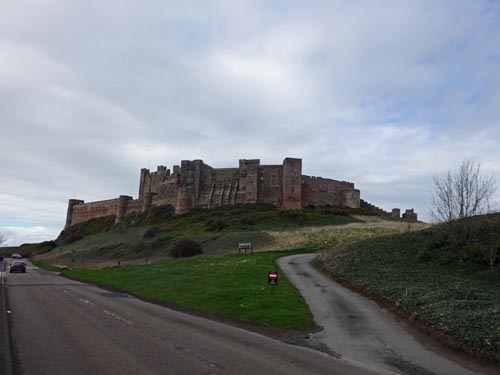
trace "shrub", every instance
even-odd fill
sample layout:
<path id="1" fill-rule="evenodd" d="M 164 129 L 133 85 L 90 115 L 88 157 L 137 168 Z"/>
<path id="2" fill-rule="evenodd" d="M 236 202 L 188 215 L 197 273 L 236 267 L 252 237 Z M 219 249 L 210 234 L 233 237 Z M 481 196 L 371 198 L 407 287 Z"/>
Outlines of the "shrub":
<path id="1" fill-rule="evenodd" d="M 256 221 L 254 219 L 250 218 L 243 218 L 240 220 L 241 224 L 249 226 L 252 226 L 256 224 Z"/>
<path id="2" fill-rule="evenodd" d="M 147 229 L 143 235 L 143 239 L 151 239 L 155 237 L 158 233 L 159 231 L 157 227 L 152 227 L 148 229 Z"/>
<path id="3" fill-rule="evenodd" d="M 282 213 L 283 217 L 290 221 L 299 225 L 303 225 L 306 221 L 306 217 L 304 212 L 303 211 L 295 210 L 292 210 L 288 211 L 282 211 Z"/>
<path id="4" fill-rule="evenodd" d="M 220 231 L 224 229 L 224 228 L 228 226 L 226 222 L 222 220 L 210 220 L 206 222 L 204 226 L 205 230 L 210 231 Z"/>
<path id="5" fill-rule="evenodd" d="M 195 241 L 187 239 L 177 241 L 170 250 L 170 254 L 175 258 L 179 258 L 190 257 L 204 253 L 203 252 L 201 246 Z"/>

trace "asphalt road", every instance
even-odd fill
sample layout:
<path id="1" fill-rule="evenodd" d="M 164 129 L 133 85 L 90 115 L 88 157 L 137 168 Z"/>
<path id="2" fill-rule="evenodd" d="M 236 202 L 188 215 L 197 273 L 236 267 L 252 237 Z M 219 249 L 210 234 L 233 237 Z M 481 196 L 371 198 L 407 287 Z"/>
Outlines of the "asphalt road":
<path id="1" fill-rule="evenodd" d="M 390 370 L 399 371 L 405 374 L 418 375 L 466 375 L 479 374 L 463 367 L 437 354 L 419 342 L 386 312 L 369 300 L 343 287 L 316 271 L 309 263 L 315 255 L 311 254 L 291 256 L 279 259 L 279 265 L 290 280 L 301 292 L 309 306 L 317 324 L 325 328 L 312 336 L 313 341 L 324 344 L 332 351 L 342 356 L 357 360 Z"/>
<path id="2" fill-rule="evenodd" d="M 131 374 L 327 374 L 349 374 L 353 375 L 386 374 L 386 371 L 370 371 L 370 367 L 343 359 L 336 359 L 326 354 L 303 347 L 290 345 L 252 332 L 141 301 L 124 294 L 107 291 L 96 287 L 62 278 L 51 272 L 29 267 L 26 274 L 9 274 L 7 280 L 7 299 L 11 311 L 10 318 L 16 373 L 28 375 Z"/>
<path id="3" fill-rule="evenodd" d="M 0 374 L 5 375 L 12 375 L 12 366 L 10 346 L 10 342 L 8 326 L 7 321 L 7 309 L 5 297 L 4 278 L 4 269 L 7 263 L 2 260 L 0 263 Z"/>

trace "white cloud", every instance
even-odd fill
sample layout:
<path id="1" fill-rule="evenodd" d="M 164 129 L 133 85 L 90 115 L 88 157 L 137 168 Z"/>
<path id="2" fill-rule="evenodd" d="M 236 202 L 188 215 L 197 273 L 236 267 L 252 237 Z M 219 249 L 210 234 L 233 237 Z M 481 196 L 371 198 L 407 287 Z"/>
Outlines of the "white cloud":
<path id="1" fill-rule="evenodd" d="M 9 226 L 5 227 L 0 227 L 0 235 L 7 241 L 1 245 L 4 246 L 16 246 L 25 243 L 34 243 L 46 241 L 51 240 L 56 238 L 59 232 L 56 231 L 52 228 L 48 228 L 40 226 L 30 227 L 24 227 Z"/>

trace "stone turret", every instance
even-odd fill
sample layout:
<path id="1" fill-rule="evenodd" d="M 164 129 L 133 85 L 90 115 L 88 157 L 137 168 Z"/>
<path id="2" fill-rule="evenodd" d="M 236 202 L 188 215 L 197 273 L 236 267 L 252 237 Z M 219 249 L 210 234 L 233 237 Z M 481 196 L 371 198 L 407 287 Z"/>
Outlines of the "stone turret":
<path id="1" fill-rule="evenodd" d="M 237 201 L 241 203 L 252 204 L 258 202 L 259 178 L 260 159 L 239 159 L 239 182 L 240 190 L 239 194 L 244 196 L 244 199 L 241 198 Z"/>
<path id="2" fill-rule="evenodd" d="M 143 201 L 142 212 L 144 212 L 148 210 L 151 206 L 152 204 L 153 196 L 157 193 L 147 192 L 144 194 Z"/>
<path id="3" fill-rule="evenodd" d="M 79 205 L 84 204 L 84 201 L 83 200 L 73 199 L 69 199 L 68 204 L 67 212 L 67 216 L 66 220 L 65 229 L 69 228 L 72 224 L 73 214 L 73 209 L 75 205 Z"/>
<path id="4" fill-rule="evenodd" d="M 146 192 L 148 188 L 147 186 L 148 184 L 150 189 L 150 170 L 146 168 L 142 168 L 140 174 L 139 193 L 138 198 L 141 199 L 144 197 L 144 193 Z"/>
<path id="5" fill-rule="evenodd" d="M 302 170 L 302 159 L 294 158 L 285 158 L 283 162 L 283 208 L 288 209 L 301 209 L 302 207 Z"/>
<path id="6" fill-rule="evenodd" d="M 404 218 L 402 219 L 406 219 L 410 222 L 416 222 L 418 218 L 417 214 L 415 213 L 413 208 L 411 209 L 406 209 L 405 214 L 404 212 L 402 216 Z"/>
<path id="7" fill-rule="evenodd" d="M 352 188 L 347 188 L 349 189 L 344 189 L 341 191 L 342 201 L 342 206 L 348 207 L 351 208 L 359 208 L 360 206 L 360 190 Z"/>
<path id="8" fill-rule="evenodd" d="M 127 211 L 127 207 L 130 200 L 132 200 L 132 197 L 125 195 L 120 195 L 117 210 L 115 224 L 120 224 L 118 223 L 122 222 L 126 215 Z"/>
<path id="9" fill-rule="evenodd" d="M 181 163 L 180 174 L 180 186 L 178 192 L 177 202 L 176 207 L 176 214 L 184 214 L 188 212 L 195 207 L 194 197 L 195 163 L 184 159 Z"/>

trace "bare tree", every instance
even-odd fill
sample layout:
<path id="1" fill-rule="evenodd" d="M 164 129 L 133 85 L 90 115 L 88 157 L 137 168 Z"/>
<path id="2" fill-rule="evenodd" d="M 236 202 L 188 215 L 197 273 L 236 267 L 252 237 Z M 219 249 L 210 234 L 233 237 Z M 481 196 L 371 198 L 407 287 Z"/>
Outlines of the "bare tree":
<path id="1" fill-rule="evenodd" d="M 479 232 L 484 238 L 485 242 L 483 246 L 479 246 L 479 251 L 490 268 L 493 271 L 495 264 L 500 257 L 500 234 L 498 230 L 499 220 L 495 215 L 486 215 L 485 219 L 480 228 Z M 490 207 L 489 211 L 492 212 L 495 210 Z"/>
<path id="2" fill-rule="evenodd" d="M 0 234 L 0 246 L 7 241 L 7 238 L 4 236 Z"/>
<path id="3" fill-rule="evenodd" d="M 450 170 L 441 176 L 435 176 L 434 181 L 435 189 L 432 200 L 431 217 L 437 222 L 445 223 L 446 231 L 452 245 L 456 248 L 471 241 L 472 229 L 475 223 L 474 218 L 478 215 L 485 214 L 490 212 L 490 203 L 496 190 L 496 186 L 495 181 L 492 175 L 486 175 L 481 172 L 480 165 L 471 158 L 463 160 L 460 166 L 455 170 Z"/>

